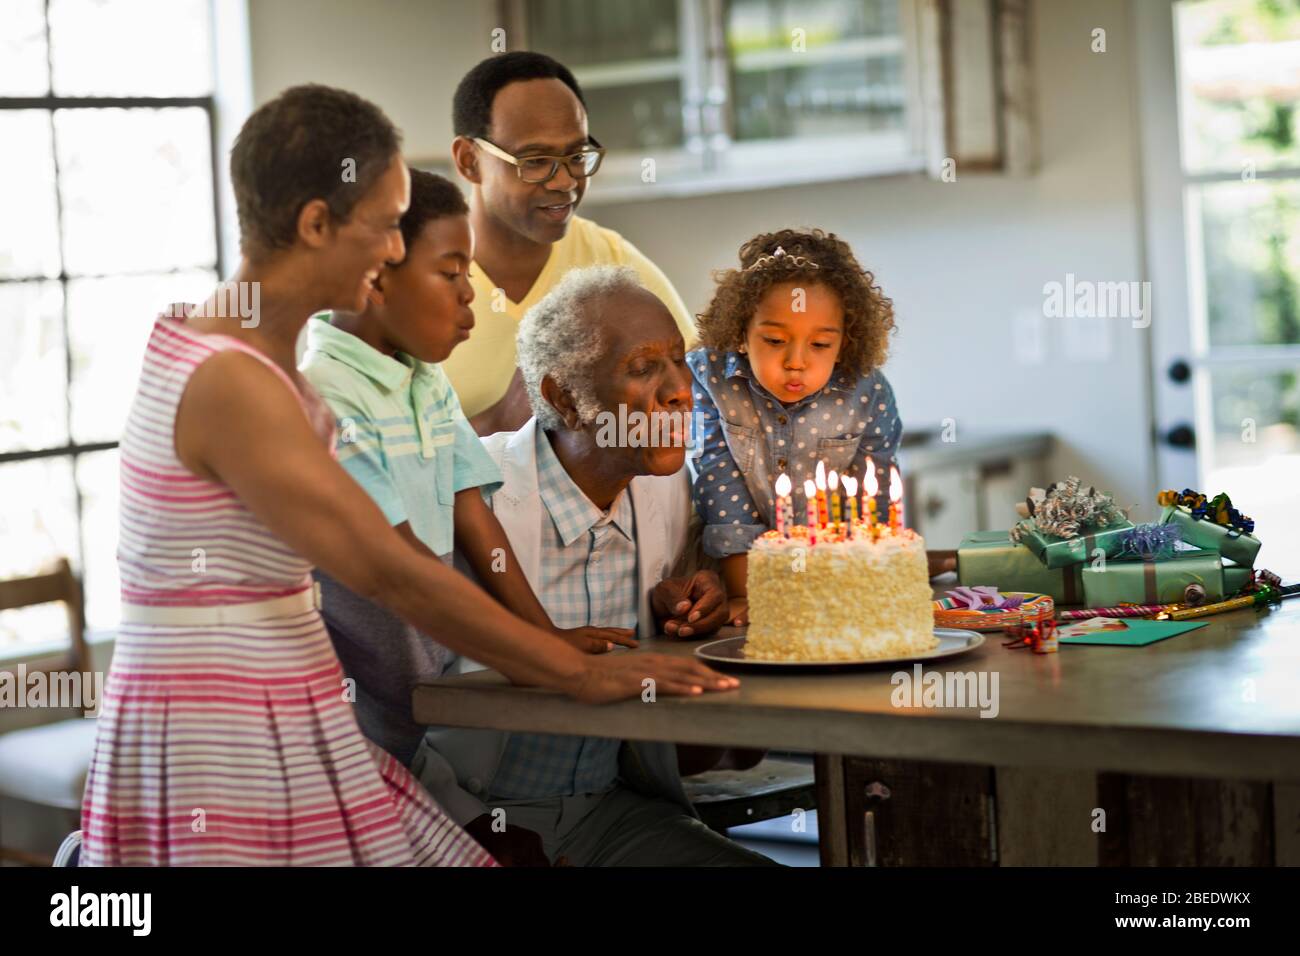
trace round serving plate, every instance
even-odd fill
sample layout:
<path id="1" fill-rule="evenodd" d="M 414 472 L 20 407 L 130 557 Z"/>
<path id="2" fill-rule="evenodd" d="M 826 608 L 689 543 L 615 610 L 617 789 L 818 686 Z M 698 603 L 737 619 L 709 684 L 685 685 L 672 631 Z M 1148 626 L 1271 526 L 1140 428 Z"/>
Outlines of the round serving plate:
<path id="1" fill-rule="evenodd" d="M 695 649 L 696 656 L 713 664 L 769 669 L 773 668 L 826 669 L 873 667 L 925 662 L 952 657 L 980 647 L 985 641 L 984 635 L 977 632 L 948 628 L 934 628 L 934 634 L 939 640 L 939 646 L 927 652 L 903 657 L 857 660 L 813 661 L 792 660 L 784 661 L 746 659 L 743 649 L 746 637 L 742 635 L 713 641 L 701 645 Z"/>

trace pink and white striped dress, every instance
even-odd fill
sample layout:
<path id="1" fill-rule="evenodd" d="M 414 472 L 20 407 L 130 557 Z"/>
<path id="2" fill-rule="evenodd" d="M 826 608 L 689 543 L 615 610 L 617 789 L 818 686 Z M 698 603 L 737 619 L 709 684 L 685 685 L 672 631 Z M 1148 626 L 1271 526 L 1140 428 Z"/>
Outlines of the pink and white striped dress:
<path id="1" fill-rule="evenodd" d="M 125 624 L 119 630 L 84 797 L 82 865 L 493 865 L 492 857 L 447 817 L 399 762 L 363 737 L 345 694 L 341 667 L 317 611 L 244 624 L 189 626 Z M 333 419 L 315 393 L 299 391 L 292 379 L 260 352 L 231 337 L 198 334 L 172 319 L 158 318 L 147 347 L 142 374 L 121 445 L 121 509 L 119 554 L 123 600 L 131 604 L 201 607 L 263 601 L 311 588 L 310 565 L 276 538 L 225 485 L 195 477 L 175 456 L 173 432 L 176 410 L 190 376 L 203 361 L 222 350 L 239 349 L 264 362 L 298 395 L 315 429 L 332 448 Z"/>

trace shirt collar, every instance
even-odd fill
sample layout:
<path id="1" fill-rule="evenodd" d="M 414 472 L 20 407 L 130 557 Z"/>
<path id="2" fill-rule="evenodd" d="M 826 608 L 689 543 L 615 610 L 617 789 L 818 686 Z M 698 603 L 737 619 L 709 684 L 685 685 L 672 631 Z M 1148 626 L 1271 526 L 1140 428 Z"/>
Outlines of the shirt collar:
<path id="1" fill-rule="evenodd" d="M 539 494 L 553 522 L 563 544 L 567 547 L 599 525 L 612 523 L 629 541 L 633 540 L 633 519 L 628 492 L 626 488 L 617 496 L 608 512 L 601 512 L 574 482 L 556 455 L 544 429 L 539 426 L 536 430 L 536 452 Z"/>
<path id="2" fill-rule="evenodd" d="M 395 391 L 408 385 L 413 376 L 423 380 L 433 373 L 428 365 L 400 352 L 392 356 L 385 355 L 359 338 L 332 325 L 327 313 L 308 322 L 307 348 L 325 354 L 365 375 L 386 391 Z"/>

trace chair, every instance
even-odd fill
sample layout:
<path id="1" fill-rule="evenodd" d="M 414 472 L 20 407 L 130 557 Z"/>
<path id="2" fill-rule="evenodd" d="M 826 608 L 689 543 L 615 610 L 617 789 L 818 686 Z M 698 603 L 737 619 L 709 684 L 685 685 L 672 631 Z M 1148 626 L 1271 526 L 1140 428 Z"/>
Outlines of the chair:
<path id="1" fill-rule="evenodd" d="M 767 757 L 748 770 L 713 770 L 685 777 L 682 781 L 687 795 L 703 822 L 716 832 L 723 833 L 729 828 L 789 815 L 797 809 L 810 810 L 816 808 L 816 797 L 813 766 L 809 763 L 775 757 Z"/>
<path id="2" fill-rule="evenodd" d="M 81 716 L 0 734 L 0 796 L 66 812 L 74 829 L 78 826 L 82 796 L 93 749 L 96 722 Z M 67 609 L 70 646 L 68 653 L 27 664 L 27 673 L 89 672 L 89 656 L 85 640 L 84 607 L 80 583 L 66 560 L 61 560 L 55 571 L 31 577 L 0 581 L 0 611 L 49 603 L 64 603 Z M 30 865 L 50 865 L 54 859 L 6 845 L 0 832 L 0 862 L 7 859 Z"/>

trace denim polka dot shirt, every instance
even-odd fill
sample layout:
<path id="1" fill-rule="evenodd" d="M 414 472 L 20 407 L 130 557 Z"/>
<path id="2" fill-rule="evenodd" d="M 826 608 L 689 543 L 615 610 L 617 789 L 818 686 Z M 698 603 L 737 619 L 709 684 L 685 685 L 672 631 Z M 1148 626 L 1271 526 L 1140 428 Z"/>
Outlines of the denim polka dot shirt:
<path id="1" fill-rule="evenodd" d="M 890 383 L 878 369 L 859 377 L 837 366 L 827 384 L 820 390 L 786 406 L 758 383 L 745 354 L 696 348 L 685 356 L 693 377 L 692 467 L 695 477 L 693 491 L 695 505 L 704 522 L 703 545 L 706 554 L 718 558 L 746 552 L 753 540 L 774 525 L 775 501 L 774 481 L 783 472 L 793 481 L 793 506 L 796 523 L 803 523 L 806 506 L 803 481 L 813 478 L 818 460 L 824 461 L 826 470 L 858 477 L 860 495 L 868 457 L 875 465 L 878 479 L 877 516 L 888 515 L 889 469 L 894 466 L 902 428 Z"/>

